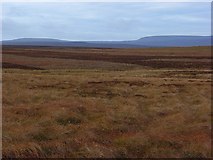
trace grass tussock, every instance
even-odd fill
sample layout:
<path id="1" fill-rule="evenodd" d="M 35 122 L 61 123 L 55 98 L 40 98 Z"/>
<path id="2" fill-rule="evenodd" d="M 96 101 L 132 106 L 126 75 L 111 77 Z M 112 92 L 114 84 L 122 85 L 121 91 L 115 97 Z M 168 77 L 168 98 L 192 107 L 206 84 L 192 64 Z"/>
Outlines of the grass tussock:
<path id="1" fill-rule="evenodd" d="M 211 125 L 210 120 L 211 116 L 210 112 L 211 106 L 211 75 L 207 72 L 200 74 L 194 74 L 201 71 L 186 72 L 175 70 L 143 70 L 117 71 L 111 72 L 107 71 L 81 70 L 49 70 L 45 72 L 41 70 L 23 70 L 3 69 L 3 157 L 6 158 L 58 158 L 101 157 L 158 158 L 204 158 L 211 156 L 210 131 Z"/>
<path id="2" fill-rule="evenodd" d="M 25 47 L 3 46 L 3 92 L 2 96 L 3 104 L 3 158 L 131 158 L 211 158 L 211 78 L 212 74 L 211 65 L 211 47 L 196 47 L 125 49 L 72 48 L 42 47 Z"/>

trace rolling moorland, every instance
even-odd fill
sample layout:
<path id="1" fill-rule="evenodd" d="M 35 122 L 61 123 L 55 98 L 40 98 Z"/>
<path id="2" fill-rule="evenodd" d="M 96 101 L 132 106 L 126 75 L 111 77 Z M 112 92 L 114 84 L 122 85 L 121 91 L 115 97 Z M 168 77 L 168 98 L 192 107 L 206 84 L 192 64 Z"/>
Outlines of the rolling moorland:
<path id="1" fill-rule="evenodd" d="M 120 158 L 124 157 L 135 158 L 211 158 L 211 85 L 212 81 L 211 54 L 211 47 L 184 47 L 162 48 L 87 48 L 22 46 L 3 46 L 3 93 L 2 97 L 3 103 L 3 158 L 66 158 L 93 157 Z"/>

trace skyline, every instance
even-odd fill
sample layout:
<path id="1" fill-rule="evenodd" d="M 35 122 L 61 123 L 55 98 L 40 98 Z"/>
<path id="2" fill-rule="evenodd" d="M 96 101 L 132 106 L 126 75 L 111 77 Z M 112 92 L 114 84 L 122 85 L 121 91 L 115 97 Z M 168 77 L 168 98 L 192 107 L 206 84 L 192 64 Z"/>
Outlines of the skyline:
<path id="1" fill-rule="evenodd" d="M 51 38 L 67 40 L 87 41 L 90 40 L 94 41 L 103 40 L 133 40 L 148 36 L 173 35 L 211 35 L 211 3 L 205 2 L 193 3 L 147 3 L 143 2 L 139 3 L 99 3 L 93 2 L 95 3 L 3 3 L 2 26 L 3 28 L 2 39 L 5 40 L 20 38 Z"/>

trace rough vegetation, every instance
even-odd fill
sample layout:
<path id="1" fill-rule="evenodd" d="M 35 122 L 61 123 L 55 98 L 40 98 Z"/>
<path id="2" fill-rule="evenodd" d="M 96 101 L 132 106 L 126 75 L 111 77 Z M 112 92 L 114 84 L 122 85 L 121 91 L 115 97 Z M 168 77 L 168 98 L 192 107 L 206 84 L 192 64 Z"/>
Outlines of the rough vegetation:
<path id="1" fill-rule="evenodd" d="M 96 49 L 60 48 L 61 52 L 56 48 L 17 48 L 5 47 L 3 51 L 3 64 L 15 64 L 14 67 L 3 67 L 3 158 L 71 158 L 90 157 L 121 158 L 126 157 L 135 158 L 211 158 L 211 79 L 212 71 L 209 64 L 210 60 L 210 48 L 206 47 L 159 49 L 159 54 L 157 49 L 113 49 L 112 53 L 110 49 Z M 109 60 L 103 60 L 105 56 L 138 55 L 138 60 L 147 54 L 156 59 L 146 60 L 163 62 L 166 55 L 171 54 L 175 57 L 170 61 L 188 62 L 192 67 L 183 66 L 177 67 L 159 67 L 135 63 L 128 63 L 128 57 L 125 61 Z M 100 59 L 94 60 L 77 59 L 68 56 L 64 59 L 63 55 L 75 54 L 84 55 L 94 54 L 94 50 L 101 55 L 102 61 Z M 20 69 L 19 65 L 28 67 Z M 201 61 L 204 65 L 196 65 Z M 57 54 L 54 58 L 49 55 Z M 156 53 L 161 56 L 156 58 Z"/>

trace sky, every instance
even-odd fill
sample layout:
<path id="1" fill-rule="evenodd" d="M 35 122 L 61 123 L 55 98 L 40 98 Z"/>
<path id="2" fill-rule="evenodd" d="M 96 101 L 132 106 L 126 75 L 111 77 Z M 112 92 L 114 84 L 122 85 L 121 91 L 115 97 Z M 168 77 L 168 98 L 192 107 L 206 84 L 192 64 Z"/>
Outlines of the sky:
<path id="1" fill-rule="evenodd" d="M 103 3 L 92 2 L 88 3 L 71 2 L 57 3 L 50 2 L 42 3 L 29 3 L 25 2 L 19 3 L 17 2 L 9 3 L 4 2 L 2 6 L 2 39 L 4 40 L 20 38 L 52 38 L 68 40 L 87 41 L 110 40 L 132 40 L 147 36 L 170 35 L 211 35 L 211 2 L 201 2 L 164 3 L 155 2 L 150 3 L 140 2 L 142 3 L 123 2 L 117 3 L 113 2 Z"/>

